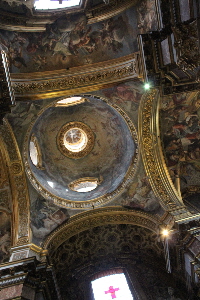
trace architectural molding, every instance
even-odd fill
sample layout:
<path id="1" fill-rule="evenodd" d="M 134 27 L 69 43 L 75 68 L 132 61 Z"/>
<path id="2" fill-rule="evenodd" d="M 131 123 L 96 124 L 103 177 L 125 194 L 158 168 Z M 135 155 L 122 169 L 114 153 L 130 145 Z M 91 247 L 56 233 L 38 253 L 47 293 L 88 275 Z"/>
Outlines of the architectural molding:
<path id="1" fill-rule="evenodd" d="M 66 96 L 66 92 L 75 93 L 81 93 L 102 88 L 109 84 L 135 78 L 138 78 L 138 73 L 137 60 L 138 54 L 136 53 L 120 58 L 111 60 L 105 64 L 105 62 L 97 63 L 90 66 L 86 66 L 76 67 L 69 70 L 61 70 L 45 72 L 26 73 L 16 74 L 12 73 L 11 76 L 12 85 L 16 98 L 24 98 L 33 100 L 63 96 Z"/>
<path id="2" fill-rule="evenodd" d="M 152 231 L 157 234 L 159 233 L 159 221 L 156 217 L 140 211 L 129 210 L 119 207 L 110 207 L 106 208 L 103 208 L 87 211 L 74 216 L 69 219 L 68 222 L 62 225 L 53 231 L 46 239 L 43 244 L 43 248 L 49 251 L 50 255 L 65 241 L 76 234 L 89 229 L 93 227 L 101 226 L 111 224 L 130 224 L 135 225 L 146 228 Z"/>
<path id="3" fill-rule="evenodd" d="M 0 299 L 36 299 L 37 295 L 42 293 L 46 299 L 54 300 L 56 299 L 61 300 L 60 294 L 58 288 L 55 277 L 54 271 L 52 267 L 46 263 L 42 263 L 38 261 L 33 257 L 25 259 L 21 259 L 16 262 L 12 262 L 1 264 L 0 271 Z"/>
<path id="4" fill-rule="evenodd" d="M 178 192 L 175 188 L 170 178 L 162 151 L 159 128 L 159 99 L 160 99 L 158 90 L 152 89 L 143 95 L 139 111 L 139 143 L 141 152 L 143 159 L 145 169 L 151 185 L 155 195 L 159 198 L 161 203 L 164 208 L 173 209 L 177 206 L 182 206 L 183 204 L 182 199 Z"/>
<path id="5" fill-rule="evenodd" d="M 170 212 L 173 217 L 174 221 L 178 223 L 189 222 L 200 218 L 200 214 L 192 215 L 184 205 L 178 187 L 176 189 L 172 181 L 168 171 L 162 149 L 159 126 L 159 106 L 160 98 L 158 89 L 152 89 L 143 95 L 141 103 L 139 110 L 139 147 L 143 159 L 144 167 L 150 183 L 154 192 L 156 196 L 159 200 L 164 209 Z"/>
<path id="6" fill-rule="evenodd" d="M 12 222 L 13 234 L 13 239 L 12 244 L 14 245 L 19 244 L 17 245 L 29 243 L 30 236 L 29 219 L 29 199 L 28 190 L 22 161 L 18 146 L 13 132 L 11 127 L 7 120 L 4 119 L 4 124 L 0 127 L 0 131 L 1 137 L 3 142 L 2 143 L 5 147 L 7 155 L 6 159 L 7 159 L 8 168 L 11 188 L 12 192 L 12 210 L 13 218 Z"/>
<path id="7" fill-rule="evenodd" d="M 97 97 L 103 101 L 104 101 L 120 114 L 124 120 L 128 127 L 132 136 L 135 146 L 135 153 L 133 156 L 132 162 L 127 171 L 124 177 L 122 182 L 115 190 L 110 193 L 105 194 L 99 197 L 90 200 L 82 201 L 75 201 L 59 197 L 52 193 L 51 193 L 41 185 L 32 172 L 29 163 L 29 141 L 32 128 L 35 122 L 35 120 L 31 123 L 28 129 L 24 140 L 23 155 L 25 170 L 28 177 L 34 188 L 46 199 L 53 201 L 57 205 L 64 208 L 71 209 L 89 209 L 109 203 L 113 199 L 122 192 L 125 187 L 130 181 L 134 176 L 137 169 L 138 163 L 138 142 L 137 131 L 134 125 L 131 120 L 128 116 L 120 107 L 115 104 L 109 103 L 107 99 L 102 97 Z M 41 116 L 44 111 L 48 108 L 54 106 L 58 99 L 54 102 L 53 102 L 46 106 L 38 113 L 38 117 Z M 83 95 L 83 97 L 91 96 L 93 95 L 88 94 Z"/>

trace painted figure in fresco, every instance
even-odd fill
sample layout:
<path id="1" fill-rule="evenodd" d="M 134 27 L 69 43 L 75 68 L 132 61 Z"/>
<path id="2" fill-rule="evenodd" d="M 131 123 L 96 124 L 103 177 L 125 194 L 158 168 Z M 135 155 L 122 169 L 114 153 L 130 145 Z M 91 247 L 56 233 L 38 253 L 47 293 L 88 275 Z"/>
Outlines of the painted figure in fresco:
<path id="1" fill-rule="evenodd" d="M 119 16 L 111 18 L 105 21 L 90 25 L 87 24 L 87 17 L 83 14 L 78 14 L 71 17 L 70 15 L 61 17 L 51 24 L 47 24 L 45 32 L 32 32 L 14 33 L 4 30 L 0 30 L 0 45 L 1 49 L 5 49 L 8 53 L 10 64 L 13 67 L 12 72 L 25 72 L 49 70 L 57 68 L 57 69 L 61 69 L 79 65 L 86 61 L 90 63 L 98 62 L 103 55 L 105 59 L 111 58 L 113 54 L 125 51 L 124 55 L 130 53 L 125 40 L 127 37 L 131 29 L 130 25 L 127 21 L 127 15 L 123 14 Z M 96 53 L 98 57 L 95 57 L 95 51 Z M 134 40 L 137 38 L 134 35 Z M 55 58 L 52 60 L 52 55 Z"/>
<path id="2" fill-rule="evenodd" d="M 42 239 L 47 235 L 59 225 L 64 222 L 67 218 L 67 216 L 65 212 L 65 210 L 59 209 L 54 205 L 49 203 L 49 202 L 44 199 L 38 198 L 32 207 L 31 218 L 31 227 L 34 237 L 38 239 Z"/>
<path id="3" fill-rule="evenodd" d="M 118 52 L 123 46 L 122 42 L 124 38 L 127 33 L 127 28 L 126 24 L 123 19 L 122 16 L 121 16 L 116 19 L 111 18 L 102 24 L 102 28 L 100 32 L 101 32 L 100 36 L 102 44 L 102 45 L 111 50 L 114 52 Z"/>
<path id="4" fill-rule="evenodd" d="M 139 104 L 143 92 L 144 91 L 140 90 L 140 86 L 136 86 L 138 85 L 133 82 L 131 85 L 131 83 L 127 84 L 127 83 L 120 84 L 117 86 L 111 89 L 109 89 L 106 91 L 105 92 L 105 96 L 111 99 L 112 102 L 121 105 L 125 106 L 124 105 L 128 106 L 129 110 L 129 111 L 134 108 L 131 106 L 133 106 L 137 108 Z"/>
<path id="5" fill-rule="evenodd" d="M 7 52 L 10 65 L 14 65 L 16 67 L 20 69 L 22 66 L 27 67 L 25 60 L 23 56 L 23 48 L 27 41 L 23 36 L 18 33 L 11 34 L 13 35 L 9 37 L 7 36 L 3 36 L 0 32 L 0 42 L 2 46 L 1 48 Z"/>
<path id="6" fill-rule="evenodd" d="M 1 211 L 0 214 L 0 263 L 7 261 L 8 261 L 10 253 L 9 251 L 11 244 L 11 229 L 10 219 L 8 215 L 4 212 Z"/>
<path id="7" fill-rule="evenodd" d="M 156 17 L 155 4 L 155 0 L 144 0 L 142 1 L 141 1 L 137 10 L 138 12 L 138 27 L 140 31 L 141 34 L 147 33 L 149 31 L 156 30 Z"/>
<path id="8" fill-rule="evenodd" d="M 190 164 L 198 171 L 200 171 L 200 102 L 200 94 L 196 93 L 182 93 L 184 94 L 169 96 L 168 99 L 163 104 L 162 111 L 162 115 L 166 121 L 165 124 L 165 129 L 163 137 L 164 146 L 166 155 L 167 163 L 172 180 L 174 180 L 177 175 L 181 178 L 181 184 L 188 184 L 188 180 L 190 176 L 187 172 L 187 165 Z"/>
<path id="9" fill-rule="evenodd" d="M 137 183 L 134 183 L 130 188 L 128 194 L 128 198 L 123 201 L 123 205 L 128 207 L 131 208 L 138 208 L 147 211 L 151 211 L 155 210 L 159 208 L 159 203 L 152 190 L 147 178 L 145 177 L 141 179 L 139 178 Z"/>
<path id="10" fill-rule="evenodd" d="M 9 249 L 11 242 L 10 232 L 6 231 L 4 232 L 6 233 L 1 234 L 0 237 L 0 251 L 7 255 L 9 254 Z"/>

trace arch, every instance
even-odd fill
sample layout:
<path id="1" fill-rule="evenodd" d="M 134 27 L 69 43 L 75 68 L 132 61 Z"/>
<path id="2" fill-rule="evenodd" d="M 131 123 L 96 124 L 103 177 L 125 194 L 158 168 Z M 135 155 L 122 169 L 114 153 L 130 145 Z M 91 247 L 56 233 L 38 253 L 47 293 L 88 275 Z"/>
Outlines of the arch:
<path id="1" fill-rule="evenodd" d="M 49 235 L 43 243 L 43 248 L 48 250 L 50 255 L 53 254 L 60 245 L 72 236 L 89 229 L 94 227 L 111 224 L 130 224 L 140 226 L 150 230 L 157 234 L 159 232 L 159 228 L 160 222 L 156 217 L 140 211 L 129 210 L 124 208 L 118 207 L 107 207 L 105 208 L 101 208 L 81 213 L 75 216 L 70 218 L 68 222 L 64 224 L 59 227 Z"/>
<path id="2" fill-rule="evenodd" d="M 6 162 L 10 187 L 11 188 L 12 200 L 10 204 L 10 211 L 12 211 L 12 245 L 22 245 L 26 244 L 30 242 L 30 236 L 29 219 L 30 221 L 29 212 L 29 198 L 27 184 L 26 180 L 22 161 L 20 153 L 14 134 L 10 125 L 8 121 L 4 119 L 3 126 L 0 127 L 0 132 L 1 136 L 0 139 L 1 149 L 3 149 L 4 155 Z"/>
<path id="3" fill-rule="evenodd" d="M 149 179 L 149 181 L 156 196 L 159 200 L 164 209 L 171 210 L 185 208 L 180 194 L 174 185 L 169 174 L 165 161 L 161 144 L 159 125 L 159 113 L 160 95 L 158 90 L 154 88 L 151 89 L 142 96 L 141 104 L 139 110 L 139 119 L 138 123 L 139 131 L 139 146 L 143 160 L 146 173 Z"/>

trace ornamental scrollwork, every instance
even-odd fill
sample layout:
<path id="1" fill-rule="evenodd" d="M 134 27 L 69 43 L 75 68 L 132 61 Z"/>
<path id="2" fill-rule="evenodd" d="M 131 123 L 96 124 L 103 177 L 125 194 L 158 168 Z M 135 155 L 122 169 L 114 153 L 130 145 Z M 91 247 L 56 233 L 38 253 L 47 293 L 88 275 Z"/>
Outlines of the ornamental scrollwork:
<path id="1" fill-rule="evenodd" d="M 119 207 L 115 208 L 111 207 L 109 208 L 104 208 L 96 209 L 92 211 L 85 212 L 74 216 L 69 219 L 68 222 L 60 226 L 49 235 L 46 239 L 43 244 L 43 248 L 49 250 L 49 253 L 53 253 L 61 244 L 72 236 L 76 235 L 76 234 L 91 228 L 110 224 L 131 224 L 146 228 L 157 234 L 159 229 L 160 224 L 157 218 L 146 213 L 137 211 L 132 211 Z"/>
<path id="2" fill-rule="evenodd" d="M 180 208 L 183 207 L 182 199 L 178 192 L 175 188 L 168 173 L 168 172 L 162 150 L 159 129 L 158 117 L 159 109 L 159 99 L 160 99 L 158 90 L 152 88 L 150 91 L 144 94 L 140 107 L 139 116 L 139 141 L 140 149 L 142 154 L 144 165 L 150 183 L 155 194 L 158 198 L 164 208 L 168 210 L 172 210 L 178 207 Z"/>
<path id="3" fill-rule="evenodd" d="M 33 94 L 40 98 L 44 93 L 50 95 L 56 91 L 60 94 L 68 90 L 84 89 L 86 87 L 99 85 L 111 83 L 120 81 L 123 79 L 127 79 L 135 77 L 138 77 L 137 66 L 137 53 L 135 54 L 126 56 L 125 58 L 114 59 L 106 66 L 102 63 L 97 63 L 95 67 L 90 69 L 90 68 L 81 67 L 77 68 L 76 73 L 71 73 L 61 70 L 59 73 L 61 78 L 55 77 L 55 73 L 45 74 L 41 74 L 41 78 L 35 77 L 30 74 L 26 74 L 26 76 L 23 80 L 22 77 L 19 82 L 16 76 L 12 77 L 12 82 L 13 89 L 16 97 L 20 96 L 21 97 L 29 95 L 30 96 Z"/>
<path id="4" fill-rule="evenodd" d="M 193 70 L 199 66 L 200 62 L 199 42 L 198 33 L 197 20 L 195 20 L 191 22 L 186 24 L 187 23 L 180 23 L 179 25 L 172 27 L 172 30 L 174 34 L 175 40 L 174 46 L 176 49 L 178 57 L 178 65 L 181 69 L 185 70 L 190 69 L 188 70 Z"/>
<path id="5" fill-rule="evenodd" d="M 30 234 L 29 233 L 29 200 L 28 189 L 20 153 L 12 129 L 10 125 L 6 119 L 4 119 L 4 123 L 2 127 L 0 132 L 2 136 L 2 140 L 8 154 L 9 175 L 11 179 L 12 199 L 14 208 L 15 207 L 13 219 L 15 223 L 14 226 L 14 230 L 13 234 L 14 244 L 18 242 L 21 239 L 23 239 L 23 242 L 29 243 Z"/>

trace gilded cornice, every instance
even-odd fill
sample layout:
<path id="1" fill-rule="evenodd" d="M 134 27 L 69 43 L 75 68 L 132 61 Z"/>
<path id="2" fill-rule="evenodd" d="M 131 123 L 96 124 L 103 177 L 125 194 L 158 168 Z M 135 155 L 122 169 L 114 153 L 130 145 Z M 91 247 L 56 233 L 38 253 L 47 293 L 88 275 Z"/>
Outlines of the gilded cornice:
<path id="1" fill-rule="evenodd" d="M 22 161 L 20 153 L 14 134 L 10 125 L 7 120 L 4 119 L 4 124 L 0 128 L 0 132 L 3 143 L 6 150 L 6 157 L 8 166 L 10 182 L 12 193 L 12 198 L 13 228 L 13 245 L 18 244 L 25 244 L 29 242 L 30 235 L 29 222 L 29 200 L 28 189 Z"/>
<path id="2" fill-rule="evenodd" d="M 146 172 L 155 195 L 159 198 L 162 205 L 165 209 L 170 210 L 183 205 L 182 199 L 178 192 L 175 188 L 171 180 L 165 161 L 162 151 L 159 128 L 159 91 L 155 89 L 151 89 L 150 91 L 145 93 L 142 99 L 139 111 L 139 145 L 141 152 Z"/>
<path id="3" fill-rule="evenodd" d="M 46 239 L 43 244 L 43 248 L 48 250 L 51 255 L 63 242 L 64 242 L 71 237 L 81 232 L 89 229 L 93 227 L 101 226 L 111 224 L 130 224 L 146 228 L 156 233 L 156 235 L 159 231 L 159 221 L 156 217 L 140 211 L 128 210 L 124 208 L 120 207 L 108 207 L 104 208 L 96 209 L 78 214 L 70 218 L 67 223 L 63 224 L 52 232 Z"/>
<path id="4" fill-rule="evenodd" d="M 134 125 L 131 120 L 127 115 L 120 107 L 114 104 L 109 103 L 107 99 L 102 97 L 97 97 L 104 101 L 118 112 L 124 120 L 128 127 L 132 136 L 135 146 L 135 152 L 131 164 L 128 169 L 123 179 L 123 181 L 115 190 L 110 193 L 105 194 L 97 198 L 91 200 L 81 201 L 76 201 L 59 197 L 48 191 L 50 190 L 45 189 L 36 178 L 33 173 L 30 167 L 29 162 L 29 148 L 30 134 L 34 124 L 35 120 L 31 122 L 26 134 L 24 142 L 23 151 L 23 156 L 25 168 L 26 173 L 30 181 L 36 190 L 46 199 L 53 201 L 57 205 L 64 208 L 71 209 L 81 210 L 86 209 L 90 209 L 99 206 L 101 206 L 111 201 L 118 195 L 123 191 L 126 186 L 134 176 L 138 166 L 138 142 L 137 131 Z M 55 105 L 57 101 L 53 102 L 46 106 L 38 113 L 38 117 L 42 115 L 42 114 L 46 109 Z M 93 95 L 86 94 L 82 97 L 92 96 Z"/>
<path id="5" fill-rule="evenodd" d="M 118 59 L 114 59 L 107 62 L 103 62 L 85 66 L 77 67 L 67 70 L 61 70 L 45 72 L 26 73 L 16 74 L 12 73 L 11 76 L 12 86 L 16 97 L 30 99 L 38 99 L 62 96 L 65 96 L 68 91 L 71 93 L 80 93 L 92 90 L 96 90 L 105 86 L 105 85 L 138 77 L 137 59 L 138 53 L 135 53 Z"/>
<path id="6" fill-rule="evenodd" d="M 121 13 L 131 7 L 137 4 L 138 0 L 110 0 L 109 5 L 104 4 L 98 5 L 92 8 L 82 6 L 75 8 L 65 9 L 42 12 L 32 11 L 34 5 L 32 0 L 24 1 L 23 4 L 27 6 L 27 8 L 31 10 L 31 16 L 19 15 L 16 13 L 0 12 L 0 28 L 6 30 L 21 32 L 41 32 L 46 30 L 46 24 L 51 24 L 55 22 L 60 16 L 81 13 L 86 15 L 89 24 L 99 22 L 115 16 Z M 8 0 L 4 0 L 10 4 L 21 5 L 23 0 L 14 0 L 16 1 Z"/>
<path id="7" fill-rule="evenodd" d="M 138 0 L 113 0 L 115 1 L 110 1 L 109 5 L 102 5 L 99 7 L 94 8 L 86 11 L 86 15 L 88 19 L 88 24 L 99 22 L 115 16 L 121 13 L 131 7 L 137 4 Z"/>

